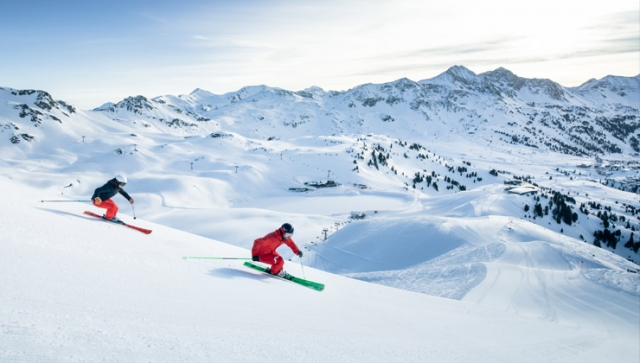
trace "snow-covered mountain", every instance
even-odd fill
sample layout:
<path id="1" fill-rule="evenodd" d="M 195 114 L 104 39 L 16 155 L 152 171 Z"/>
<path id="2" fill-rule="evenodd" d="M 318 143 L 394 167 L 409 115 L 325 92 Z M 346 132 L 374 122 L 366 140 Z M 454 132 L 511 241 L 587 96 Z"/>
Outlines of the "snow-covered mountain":
<path id="1" fill-rule="evenodd" d="M 94 117 L 99 113 L 111 119 L 158 131 L 202 135 L 223 130 L 254 138 L 333 134 L 364 134 L 371 133 L 422 140 L 452 132 L 465 136 L 472 142 L 487 146 L 491 143 L 521 144 L 536 149 L 582 156 L 639 153 L 640 75 L 632 78 L 611 76 L 587 82 L 579 87 L 565 88 L 550 80 L 521 78 L 503 68 L 477 75 L 462 66 L 455 66 L 435 78 L 416 82 L 404 78 L 385 84 L 365 84 L 344 92 L 326 92 L 316 87 L 297 92 L 264 86 L 247 87 L 221 96 L 197 88 L 190 95 L 149 97 L 141 96 L 129 97 L 115 104 L 110 102 L 87 113 Z M 48 93 L 40 91 L 20 91 L 5 89 L 6 98 L 12 103 L 13 114 L 4 114 L 8 118 L 29 118 L 38 125 L 44 117 L 59 121 L 73 116 L 76 110 L 62 101 L 54 101 Z M 12 141 L 29 136 L 15 131 Z M 270 128 L 284 135 L 267 134 Z"/>
<path id="2" fill-rule="evenodd" d="M 457 66 L 434 78 L 417 82 L 405 79 L 378 85 L 362 85 L 345 92 L 325 92 L 317 88 L 294 92 L 264 86 L 246 87 L 238 91 L 219 96 L 199 89 L 190 94 L 177 97 L 163 96 L 150 99 L 140 96 L 128 98 L 109 107 L 96 109 L 112 118 L 138 121 L 156 127 L 160 125 L 185 129 L 200 134 L 224 129 L 241 133 L 255 124 L 257 130 L 255 134 L 244 134 L 249 137 L 263 137 L 264 127 L 290 126 L 285 131 L 287 135 L 301 135 L 331 133 L 363 134 L 374 133 L 400 137 L 411 135 L 418 140 L 445 133 L 474 134 L 489 141 L 523 144 L 533 148 L 583 156 L 590 155 L 640 152 L 638 141 L 640 98 L 640 75 L 632 78 L 610 76 L 598 81 L 590 81 L 577 88 L 565 88 L 550 80 L 520 78 L 504 68 L 478 75 L 463 67 Z"/>
<path id="3" fill-rule="evenodd" d="M 311 362 L 331 360 L 359 361 L 360 352 L 372 349 L 371 340 L 380 342 L 366 360 L 424 361 L 420 337 L 454 330 L 437 344 L 445 350 L 428 353 L 441 361 L 479 357 L 476 361 L 538 361 L 538 352 L 548 361 L 637 361 L 637 342 L 640 230 L 638 141 L 640 77 L 607 77 L 568 89 L 548 80 L 523 79 L 502 68 L 478 75 L 459 65 L 432 79 L 415 82 L 404 78 L 387 84 L 365 84 L 345 92 L 325 91 L 316 87 L 296 92 L 265 86 L 253 86 L 219 96 L 198 88 L 189 95 L 149 97 L 139 95 L 83 111 L 42 91 L 0 88 L 0 183 L 10 196 L 0 199 L 0 290 L 0 359 L 26 360 L 48 356 L 47 345 L 79 345 L 85 350 L 58 360 L 177 361 L 181 353 L 195 362 L 212 358 L 201 350 L 213 349 L 199 334 L 220 338 L 226 336 L 200 322 L 194 334 L 183 323 L 196 321 L 196 310 L 232 334 L 221 360 L 233 361 L 238 348 L 248 352 L 236 361 L 259 361 L 261 348 L 244 343 L 245 328 L 252 325 L 253 298 L 247 299 L 247 290 L 270 295 L 273 284 L 255 286 L 239 265 L 177 262 L 183 254 L 248 256 L 253 241 L 286 221 L 296 226 L 295 240 L 305 253 L 301 262 L 287 249 L 281 249 L 288 270 L 301 276 L 306 271 L 327 283 L 327 300 L 295 295 L 283 285 L 274 290 L 303 307 L 289 310 L 269 297 L 269 309 L 282 316 L 320 312 L 335 304 L 339 309 L 304 320 L 318 328 L 306 341 L 292 343 L 300 355 L 279 348 L 278 355 Z M 134 232 L 77 217 L 86 209 L 102 211 L 85 202 L 96 188 L 119 172 L 128 175 L 127 190 L 137 202 L 130 206 L 116 195 L 120 218 L 155 229 L 145 240 L 129 235 Z M 488 335 L 485 328 L 470 333 L 462 320 L 449 325 L 450 318 L 471 313 L 474 321 L 489 322 L 508 334 Z M 495 345 L 472 343 L 480 336 L 511 343 L 518 351 L 495 349 Z M 221 315 L 201 300 L 228 293 L 216 302 L 230 308 Z M 348 344 L 336 344 L 373 330 L 397 335 L 398 342 L 378 333 Z M 364 316 L 377 315 L 383 322 L 370 325 L 344 316 Z M 419 311 L 453 311 L 430 329 L 434 316 Z M 122 292 L 108 282 L 115 268 L 123 282 Z M 93 288 L 105 292 L 83 301 L 84 292 Z M 455 352 L 459 336 L 472 351 Z M 335 350 L 331 355 L 313 341 L 329 342 Z M 349 332 L 333 337 L 332 329 L 337 323 Z M 142 314 L 154 322 L 148 326 L 134 323 Z M 404 311 L 407 318 L 393 319 L 394 308 Z M 357 282 L 335 274 L 407 291 Z M 257 324 L 263 329 L 280 323 L 270 320 Z M 81 310 L 91 323 L 69 314 Z M 119 341 L 132 342 L 130 347 L 111 348 Z M 194 298 L 187 305 L 179 295 L 187 293 Z M 176 329 L 181 332 L 178 340 L 166 339 Z M 302 326 L 285 323 L 288 333 Z M 139 311 L 128 307 L 141 302 Z M 521 341 L 534 339 L 532 347 Z"/>
<path id="4" fill-rule="evenodd" d="M 264 86 L 247 87 L 219 96 L 198 88 L 189 95 L 149 97 L 139 95 L 83 112 L 43 91 L 1 89 L 0 122 L 2 153 L 10 160 L 58 159 L 64 171 L 87 162 L 99 171 L 99 165 L 115 162 L 116 155 L 129 156 L 117 169 L 130 174 L 143 169 L 162 169 L 168 159 L 178 177 L 183 170 L 224 170 L 223 174 L 245 169 L 251 192 L 240 191 L 233 185 L 227 186 L 230 195 L 214 200 L 227 207 L 271 192 L 273 187 L 262 180 L 277 180 L 281 189 L 308 190 L 307 183 L 332 178 L 344 184 L 376 189 L 392 189 L 424 196 L 450 194 L 502 181 L 530 182 L 541 188 L 544 179 L 553 180 L 554 175 L 602 184 L 633 193 L 639 192 L 640 77 L 607 77 L 568 89 L 550 80 L 524 79 L 503 68 L 477 75 L 462 66 L 455 66 L 437 77 L 416 82 L 404 78 L 385 84 L 365 84 L 344 92 L 326 92 L 317 87 L 295 92 Z M 551 226 L 580 240 L 602 245 L 638 263 L 637 232 L 637 201 L 612 200 L 603 196 L 576 201 L 572 187 L 559 187 L 553 181 L 537 196 L 529 198 L 522 210 L 511 215 L 531 218 L 536 224 Z M 267 161 L 286 158 L 299 172 L 293 176 L 273 175 Z M 521 164 L 540 166 L 556 158 L 571 160 L 570 164 L 542 169 L 538 175 L 521 168 Z M 519 154 L 518 168 L 503 163 L 515 154 Z M 259 168 L 252 164 L 258 155 L 268 160 Z M 215 176 L 208 181 L 218 183 Z"/>

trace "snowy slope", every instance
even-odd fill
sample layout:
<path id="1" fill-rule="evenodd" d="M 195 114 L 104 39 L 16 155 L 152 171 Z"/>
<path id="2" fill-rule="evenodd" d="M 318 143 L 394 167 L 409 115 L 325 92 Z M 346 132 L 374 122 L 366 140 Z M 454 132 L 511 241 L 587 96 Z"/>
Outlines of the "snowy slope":
<path id="1" fill-rule="evenodd" d="M 94 208 L 82 203 L 41 203 L 39 199 L 57 197 L 3 177 L 0 182 L 4 190 L 10 190 L 0 202 L 5 213 L 0 214 L 0 362 L 210 362 L 273 362 L 277 361 L 320 362 L 335 360 L 343 362 L 422 362 L 427 358 L 434 361 L 518 362 L 636 362 L 638 358 L 638 295 L 625 292 L 620 286 L 603 286 L 603 276 L 586 276 L 592 271 L 605 270 L 615 272 L 621 268 L 618 259 L 600 260 L 605 266 L 584 265 L 554 272 L 554 268 L 562 265 L 552 250 L 540 251 L 535 256 L 546 262 L 543 266 L 529 259 L 508 283 L 495 284 L 495 275 L 510 275 L 507 263 L 475 291 L 467 301 L 457 301 L 370 284 L 305 267 L 304 276 L 326 283 L 326 291 L 318 292 L 252 272 L 234 261 L 222 262 L 183 260 L 184 255 L 246 256 L 249 250 L 175 230 L 138 218 L 135 223 L 155 230 L 150 236 L 81 215 L 83 210 Z M 520 297 L 527 292 L 535 293 L 533 276 L 546 276 L 548 310 L 553 316 L 524 310 Z M 288 271 L 299 275 L 303 273 L 295 262 L 287 262 Z M 564 284 L 572 285 L 575 290 L 563 291 Z M 122 218 L 132 222 L 131 216 L 123 213 Z M 567 294 L 580 290 L 582 296 Z"/>

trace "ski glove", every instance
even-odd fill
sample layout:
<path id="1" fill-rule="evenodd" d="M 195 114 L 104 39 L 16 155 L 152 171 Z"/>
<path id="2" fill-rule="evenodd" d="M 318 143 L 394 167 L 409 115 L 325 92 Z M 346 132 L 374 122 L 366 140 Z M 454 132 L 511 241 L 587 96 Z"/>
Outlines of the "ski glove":
<path id="1" fill-rule="evenodd" d="M 301 251 L 299 251 L 298 256 L 301 257 L 303 256 L 303 252 Z"/>
<path id="2" fill-rule="evenodd" d="M 94 204 L 97 205 L 101 204 L 102 202 L 101 198 L 97 197 L 94 200 Z"/>
<path id="3" fill-rule="evenodd" d="M 259 256 L 252 256 L 252 260 L 255 261 L 259 261 Z"/>
<path id="4" fill-rule="evenodd" d="M 134 204 L 134 200 L 132 199 L 129 200 L 130 204 Z"/>

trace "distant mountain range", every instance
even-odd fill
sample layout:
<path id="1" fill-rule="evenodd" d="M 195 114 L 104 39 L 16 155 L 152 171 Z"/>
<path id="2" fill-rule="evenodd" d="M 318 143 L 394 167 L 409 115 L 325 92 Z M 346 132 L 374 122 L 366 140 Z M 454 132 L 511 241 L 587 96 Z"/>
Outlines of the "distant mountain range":
<path id="1" fill-rule="evenodd" d="M 570 189 L 575 178 L 589 187 L 576 185 L 575 191 L 535 184 L 538 195 L 526 197 L 526 208 L 507 213 L 593 244 L 604 245 L 624 257 L 638 261 L 637 220 L 638 211 L 626 194 L 621 201 L 600 190 L 600 185 L 634 193 L 640 192 L 638 173 L 640 167 L 640 75 L 633 77 L 608 76 L 599 80 L 591 80 L 578 87 L 566 88 L 550 80 L 522 78 L 503 68 L 477 75 L 458 65 L 436 77 L 416 82 L 405 78 L 383 84 L 364 84 L 344 92 L 328 91 L 315 87 L 296 92 L 265 86 L 251 86 L 219 96 L 198 88 L 188 95 L 149 97 L 137 95 L 90 110 L 81 110 L 64 101 L 56 100 L 46 91 L 0 88 L 0 148 L 7 171 L 47 171 L 60 176 L 60 185 L 74 185 L 81 196 L 87 193 L 84 180 L 95 174 L 121 170 L 128 174 L 162 169 L 148 178 L 160 178 L 172 173 L 177 180 L 196 169 L 207 182 L 225 183 L 225 173 L 247 170 L 250 194 L 230 183 L 226 194 L 215 201 L 224 205 L 265 195 L 275 188 L 298 191 L 307 190 L 310 185 L 330 183 L 318 177 L 338 176 L 336 181 L 373 190 L 393 190 L 425 196 L 447 195 L 499 182 L 545 184 L 545 180 L 566 178 Z M 269 165 L 271 160 L 284 158 L 289 154 L 287 175 Z M 574 194 L 589 194 L 589 203 L 575 203 Z M 140 192 L 158 194 L 151 184 Z M 537 167 L 545 159 L 555 161 Z M 617 223 L 608 228 L 609 218 Z M 318 146 L 307 152 L 310 145 Z"/>
<path id="2" fill-rule="evenodd" d="M 47 122 L 63 123 L 81 113 L 91 120 L 100 117 L 160 132 L 196 135 L 217 132 L 235 132 L 251 138 L 281 138 L 305 135 L 354 134 L 381 134 L 420 140 L 452 134 L 468 138 L 471 142 L 489 145 L 494 142 L 525 145 L 540 150 L 579 156 L 640 153 L 640 75 L 633 77 L 608 76 L 598 80 L 592 79 L 578 87 L 566 88 L 550 80 L 522 78 L 503 68 L 477 75 L 463 66 L 455 66 L 436 77 L 416 82 L 405 78 L 382 84 L 364 84 L 344 92 L 328 91 L 315 87 L 296 92 L 265 86 L 251 86 L 219 96 L 198 88 L 188 95 L 167 95 L 150 98 L 141 95 L 129 97 L 116 103 L 108 103 L 92 110 L 80 111 L 66 102 L 55 100 L 47 91 L 0 89 L 0 126 L 5 132 L 4 142 L 39 142 L 38 127 Z"/>

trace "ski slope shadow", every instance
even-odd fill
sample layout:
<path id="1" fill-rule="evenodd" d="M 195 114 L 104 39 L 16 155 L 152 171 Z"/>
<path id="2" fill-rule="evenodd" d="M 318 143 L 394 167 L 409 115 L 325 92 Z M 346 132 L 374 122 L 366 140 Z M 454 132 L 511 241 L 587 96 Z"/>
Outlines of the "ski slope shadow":
<path id="1" fill-rule="evenodd" d="M 214 268 L 209 271 L 208 275 L 219 278 L 229 279 L 244 278 L 251 279 L 255 279 L 256 275 L 248 271 L 237 268 L 223 267 L 218 268 Z"/>
<path id="2" fill-rule="evenodd" d="M 36 207 L 43 211 L 48 212 L 62 216 L 71 216 L 93 221 L 101 221 L 94 217 L 88 216 L 82 213 L 77 213 L 69 212 L 62 210 L 54 209 L 43 207 Z M 124 217 L 123 221 L 126 223 L 130 223 L 133 218 L 122 213 L 118 213 L 118 218 Z"/>
<path id="3" fill-rule="evenodd" d="M 79 217 L 85 219 L 92 219 L 94 218 L 89 218 L 82 214 L 77 213 L 73 213 L 61 210 L 43 207 L 37 207 L 37 209 L 51 213 L 64 216 L 64 215 L 68 216 Z"/>
<path id="4" fill-rule="evenodd" d="M 216 268 L 209 271 L 208 275 L 219 278 L 228 279 L 244 279 L 256 281 L 265 282 L 276 281 L 271 277 L 261 273 L 255 273 L 248 270 L 246 271 L 240 268 L 232 268 L 224 267 L 222 268 Z"/>

